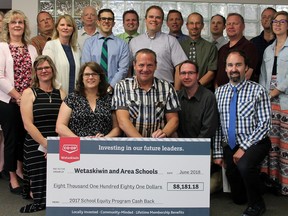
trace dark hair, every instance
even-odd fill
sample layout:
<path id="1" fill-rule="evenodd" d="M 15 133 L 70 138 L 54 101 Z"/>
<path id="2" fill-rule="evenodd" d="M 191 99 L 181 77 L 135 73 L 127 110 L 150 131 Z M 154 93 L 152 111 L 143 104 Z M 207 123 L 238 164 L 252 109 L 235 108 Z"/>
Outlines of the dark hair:
<path id="1" fill-rule="evenodd" d="M 83 81 L 83 78 L 84 70 L 88 67 L 94 72 L 100 75 L 100 81 L 98 89 L 98 96 L 100 96 L 101 97 L 106 95 L 107 93 L 107 89 L 109 85 L 106 79 L 106 75 L 105 75 L 103 70 L 99 64 L 95 62 L 85 62 L 81 67 L 79 72 L 78 77 L 76 84 L 75 92 L 79 94 L 80 95 L 85 96 L 85 89 Z"/>
<path id="2" fill-rule="evenodd" d="M 194 12 L 190 14 L 189 15 L 187 18 L 187 22 L 189 18 L 189 17 L 193 15 L 197 15 L 200 16 L 202 24 L 204 24 L 204 20 L 203 16 L 199 13 L 198 12 Z"/>
<path id="3" fill-rule="evenodd" d="M 156 65 L 157 63 L 157 58 L 156 53 L 152 50 L 147 48 L 143 48 L 143 49 L 138 50 L 135 55 L 134 60 L 135 64 L 136 63 L 136 59 L 139 54 L 149 54 L 153 55 L 155 62 Z"/>
<path id="4" fill-rule="evenodd" d="M 37 69 L 38 65 L 39 65 L 47 61 L 49 65 L 51 68 L 53 76 L 52 77 L 52 87 L 55 88 L 56 88 L 56 81 L 57 71 L 56 67 L 54 63 L 50 57 L 46 55 L 39 55 L 35 60 L 33 64 L 32 76 L 32 80 L 31 87 L 39 88 L 39 80 L 37 74 Z"/>
<path id="5" fill-rule="evenodd" d="M 180 64 L 179 69 L 179 73 L 181 71 L 181 67 L 185 64 L 189 64 L 194 65 L 197 73 L 198 73 L 199 69 L 199 68 L 197 63 L 190 60 L 186 60 Z"/>
<path id="6" fill-rule="evenodd" d="M 225 58 L 225 66 L 227 63 L 227 59 L 229 55 L 233 53 L 237 53 L 241 56 L 243 57 L 245 65 L 247 65 L 248 67 L 249 61 L 249 60 L 245 52 L 241 50 L 237 49 L 234 49 L 230 50 L 227 54 Z"/>
<path id="7" fill-rule="evenodd" d="M 100 10 L 99 9 L 98 16 L 98 20 L 100 20 L 100 17 L 102 13 L 107 12 L 112 14 L 113 18 L 114 21 L 115 18 L 114 13 L 111 9 L 105 8 Z"/>
<path id="8" fill-rule="evenodd" d="M 184 22 L 182 14 L 180 11 L 173 9 L 172 10 L 168 10 L 170 11 L 168 12 L 166 21 L 168 21 L 169 17 L 170 14 L 175 13 L 179 14 L 182 21 L 183 22 Z"/>
<path id="9" fill-rule="evenodd" d="M 155 9 L 160 11 L 162 16 L 162 22 L 164 19 L 164 11 L 163 10 L 160 6 L 154 5 L 150 6 L 146 11 L 145 15 L 145 19 L 147 19 L 148 12 L 152 9 Z"/>
<path id="10" fill-rule="evenodd" d="M 261 14 L 262 16 L 263 12 L 265 12 L 267 10 L 272 10 L 275 14 L 277 12 L 274 8 L 270 7 L 268 7 L 264 9 Z"/>
<path id="11" fill-rule="evenodd" d="M 128 10 L 123 13 L 122 18 L 124 24 L 125 15 L 126 16 L 128 14 L 132 14 L 136 15 L 138 24 L 139 22 L 139 16 L 137 12 L 135 10 L 131 9 L 132 10 Z"/>
<path id="12" fill-rule="evenodd" d="M 228 14 L 226 19 L 227 19 L 231 16 L 238 16 L 243 24 L 245 24 L 245 23 L 244 19 L 242 15 L 238 13 L 230 13 Z"/>
<path id="13" fill-rule="evenodd" d="M 219 14 L 216 14 L 212 16 L 210 20 L 211 21 L 214 17 L 218 16 L 222 18 L 224 26 L 226 23 L 226 18 L 223 16 Z"/>
<path id="14" fill-rule="evenodd" d="M 52 16 L 49 12 L 45 11 L 41 11 L 37 14 L 37 24 L 39 24 L 39 20 L 38 19 L 39 19 L 39 15 L 42 14 L 48 14 L 52 20 L 53 20 L 54 20 Z M 53 22 L 54 22 L 55 21 L 53 21 Z"/>

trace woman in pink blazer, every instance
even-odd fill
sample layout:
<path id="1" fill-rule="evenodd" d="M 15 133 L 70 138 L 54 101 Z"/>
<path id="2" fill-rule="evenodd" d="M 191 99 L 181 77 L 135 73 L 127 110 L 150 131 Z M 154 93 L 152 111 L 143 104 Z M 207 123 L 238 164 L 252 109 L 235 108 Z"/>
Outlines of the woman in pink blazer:
<path id="1" fill-rule="evenodd" d="M 29 42 L 30 32 L 28 20 L 24 13 L 19 10 L 11 10 L 5 14 L 3 21 L 3 26 L 0 45 L 0 114 L 0 124 L 2 128 L 4 136 L 4 170 L 9 172 L 10 180 L 10 191 L 15 194 L 22 194 L 22 189 L 19 184 L 17 177 L 23 178 L 22 164 L 23 158 L 23 145 L 26 131 L 25 133 L 19 107 L 21 99 L 22 92 L 30 86 L 31 80 L 32 65 L 37 55 L 37 51 Z"/>

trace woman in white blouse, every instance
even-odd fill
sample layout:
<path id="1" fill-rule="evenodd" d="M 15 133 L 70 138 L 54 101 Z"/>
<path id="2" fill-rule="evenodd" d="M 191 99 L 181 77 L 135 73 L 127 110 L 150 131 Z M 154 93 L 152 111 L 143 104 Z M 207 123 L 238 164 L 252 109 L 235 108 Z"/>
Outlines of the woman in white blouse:
<path id="1" fill-rule="evenodd" d="M 55 24 L 55 28 L 53 33 L 52 40 L 47 42 L 43 50 L 43 55 L 48 55 L 53 61 L 55 65 L 58 72 L 57 79 L 64 91 L 67 93 L 73 92 L 75 85 L 75 81 L 79 71 L 80 67 L 80 52 L 77 41 L 77 37 L 78 32 L 76 24 L 73 18 L 70 15 L 66 14 L 60 16 Z"/>

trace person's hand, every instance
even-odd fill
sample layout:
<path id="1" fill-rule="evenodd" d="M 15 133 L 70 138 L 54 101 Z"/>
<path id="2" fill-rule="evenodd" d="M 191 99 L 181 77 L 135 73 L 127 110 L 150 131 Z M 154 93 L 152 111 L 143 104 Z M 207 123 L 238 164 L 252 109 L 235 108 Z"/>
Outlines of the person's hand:
<path id="1" fill-rule="evenodd" d="M 239 148 L 233 156 L 233 160 L 236 165 L 238 162 L 245 153 L 245 151 L 243 149 Z"/>
<path id="2" fill-rule="evenodd" d="M 104 137 L 104 134 L 100 133 L 97 133 L 94 137 L 98 138 L 99 137 Z"/>
<path id="3" fill-rule="evenodd" d="M 21 96 L 16 99 L 16 104 L 17 102 L 18 106 L 20 106 L 21 100 Z"/>
<path id="4" fill-rule="evenodd" d="M 163 130 L 160 129 L 156 130 L 156 131 L 152 133 L 152 138 L 166 138 L 167 136 L 167 135 Z"/>
<path id="5" fill-rule="evenodd" d="M 224 160 L 222 159 L 214 159 L 214 163 L 217 165 L 222 166 L 220 167 L 224 167 Z"/>

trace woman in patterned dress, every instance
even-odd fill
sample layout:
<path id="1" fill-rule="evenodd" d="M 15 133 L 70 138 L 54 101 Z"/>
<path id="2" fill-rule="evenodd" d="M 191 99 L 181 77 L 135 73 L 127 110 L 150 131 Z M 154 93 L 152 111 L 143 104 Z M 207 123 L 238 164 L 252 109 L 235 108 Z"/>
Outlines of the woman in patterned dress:
<path id="1" fill-rule="evenodd" d="M 272 148 L 262 167 L 262 171 L 268 173 L 269 177 L 277 181 L 281 184 L 281 193 L 284 195 L 288 195 L 288 13 L 284 11 L 280 11 L 275 14 L 271 23 L 272 29 L 276 37 L 276 39 L 271 45 L 267 47 L 264 53 L 259 82 L 266 88 L 269 93 L 269 97 L 271 98 L 272 112 L 272 129 L 269 134 L 272 144 Z"/>
<path id="2" fill-rule="evenodd" d="M 56 88 L 55 80 L 56 76 L 56 69 L 54 64 L 50 57 L 42 55 L 37 57 L 33 65 L 32 82 L 31 88 L 27 88 L 23 93 L 21 103 L 21 113 L 25 129 L 27 130 L 24 146 L 24 159 L 23 163 L 24 171 L 24 190 L 23 197 L 29 197 L 29 190 L 34 202 L 25 206 L 20 209 L 20 212 L 33 212 L 45 209 L 46 205 L 46 161 L 44 153 L 38 150 L 39 146 L 41 146 L 43 150 L 47 148 L 47 142 L 46 138 L 49 136 L 57 136 L 55 129 L 58 112 L 63 99 L 65 96 L 64 90 Z"/>
<path id="3" fill-rule="evenodd" d="M 87 62 L 81 67 L 75 91 L 67 96 L 61 106 L 58 117 L 56 127 L 56 131 L 60 136 L 71 137 L 77 137 L 75 136 L 84 137 L 88 136 L 91 137 L 115 137 L 120 135 L 120 129 L 117 122 L 115 112 L 111 112 L 111 95 L 107 93 L 108 84 L 104 73 L 101 67 L 95 62 Z"/>
<path id="4" fill-rule="evenodd" d="M 25 131 L 21 117 L 19 104 L 21 100 L 22 92 L 30 86 L 31 80 L 32 65 L 37 55 L 36 48 L 29 43 L 30 32 L 28 20 L 24 13 L 19 10 L 11 10 L 4 15 L 0 46 L 0 93 L 0 124 L 2 128 L 4 136 L 4 170 L 9 172 L 10 182 L 9 186 L 12 193 L 17 194 L 21 194 L 22 190 L 17 179 L 16 170 L 19 177 L 23 177 L 22 167 L 23 153 L 23 146 L 25 135 Z"/>

